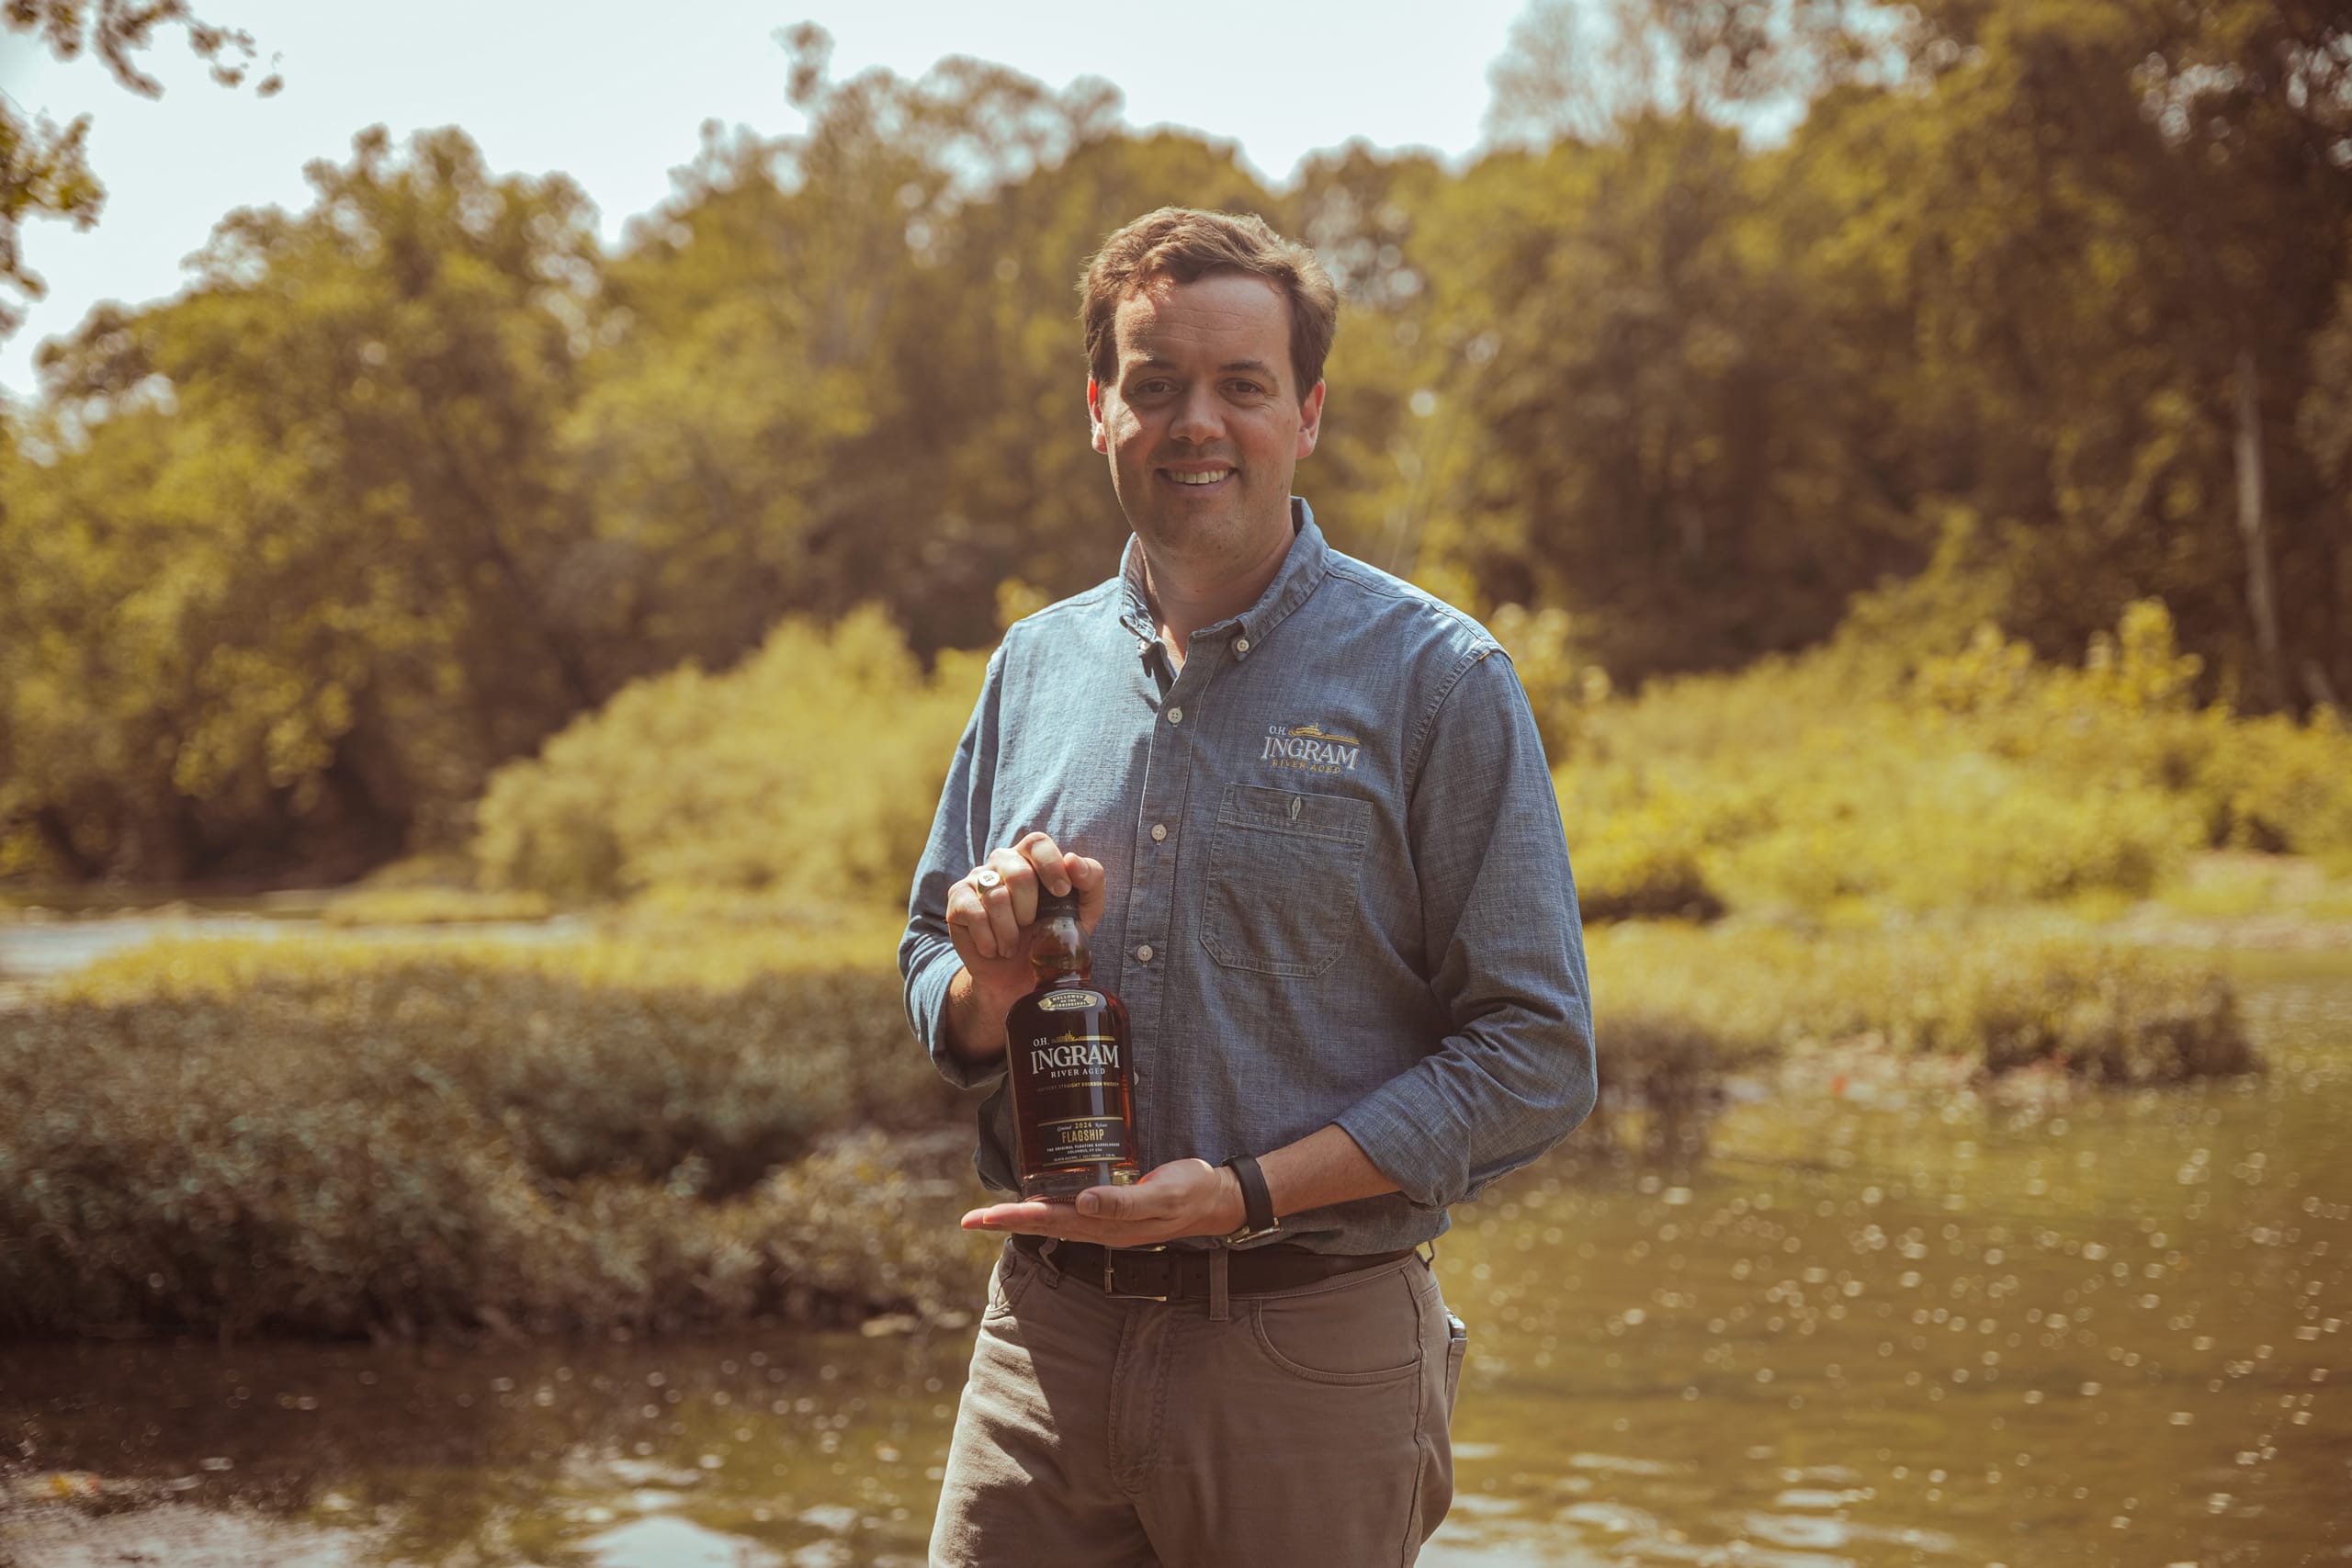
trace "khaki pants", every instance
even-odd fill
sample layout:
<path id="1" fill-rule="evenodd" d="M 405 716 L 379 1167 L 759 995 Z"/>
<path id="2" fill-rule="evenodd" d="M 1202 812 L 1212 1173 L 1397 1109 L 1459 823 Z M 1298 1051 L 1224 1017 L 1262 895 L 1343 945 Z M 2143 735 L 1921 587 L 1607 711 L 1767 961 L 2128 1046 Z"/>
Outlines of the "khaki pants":
<path id="1" fill-rule="evenodd" d="M 950 1450 L 930 1555 L 933 1568 L 1283 1568 L 1411 1564 L 1453 1495 L 1448 1427 L 1463 1349 L 1429 1266 L 1418 1256 L 1280 1292 L 1168 1303 L 1118 1299 L 1009 1245 L 994 1272 Z"/>

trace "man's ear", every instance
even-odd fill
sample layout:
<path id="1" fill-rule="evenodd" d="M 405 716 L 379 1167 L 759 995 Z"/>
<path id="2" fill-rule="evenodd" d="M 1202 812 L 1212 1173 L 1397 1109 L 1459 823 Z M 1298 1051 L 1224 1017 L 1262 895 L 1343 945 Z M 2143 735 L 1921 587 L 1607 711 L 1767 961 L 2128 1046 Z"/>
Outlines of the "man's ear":
<path id="1" fill-rule="evenodd" d="M 1091 433 L 1092 447 L 1097 453 L 1108 455 L 1109 447 L 1102 403 L 1102 388 L 1091 375 L 1087 383 L 1087 401 Z"/>
<path id="2" fill-rule="evenodd" d="M 1295 454 L 1296 457 L 1303 458 L 1312 454 L 1319 434 L 1319 423 L 1325 398 L 1326 383 L 1318 379 L 1301 404 L 1300 431 Z"/>

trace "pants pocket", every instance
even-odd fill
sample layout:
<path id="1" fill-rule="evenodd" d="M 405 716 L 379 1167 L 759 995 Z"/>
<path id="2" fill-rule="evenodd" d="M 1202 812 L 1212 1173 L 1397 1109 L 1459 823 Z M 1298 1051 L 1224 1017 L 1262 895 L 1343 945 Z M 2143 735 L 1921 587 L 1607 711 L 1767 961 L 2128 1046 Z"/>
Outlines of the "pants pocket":
<path id="1" fill-rule="evenodd" d="M 990 1276 L 983 1317 L 994 1318 L 1011 1315 L 1018 1306 L 1019 1300 L 1037 1272 L 1036 1265 L 1025 1253 L 1008 1240 Z"/>
<path id="2" fill-rule="evenodd" d="M 1256 1298 L 1248 1309 L 1255 1337 L 1266 1359 L 1290 1376 L 1322 1384 L 1378 1384 L 1407 1381 L 1427 1364 L 1408 1275 L 1392 1266 L 1349 1276 L 1322 1288 Z"/>

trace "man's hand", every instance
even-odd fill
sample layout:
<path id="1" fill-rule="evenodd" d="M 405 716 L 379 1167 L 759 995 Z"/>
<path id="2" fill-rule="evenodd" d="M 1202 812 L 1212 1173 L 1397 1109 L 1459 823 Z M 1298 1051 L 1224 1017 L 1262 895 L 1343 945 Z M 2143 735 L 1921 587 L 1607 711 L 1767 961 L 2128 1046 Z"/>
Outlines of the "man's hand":
<path id="1" fill-rule="evenodd" d="M 1104 867 L 1098 861 L 1062 851 L 1046 833 L 1032 830 L 1012 846 L 993 851 L 985 863 L 950 886 L 944 912 L 949 935 L 966 973 L 950 987 L 950 1041 L 976 1058 L 999 1053 L 1004 1044 L 1003 1020 L 1012 1003 L 1035 987 L 1035 977 L 1025 958 L 1023 929 L 1034 923 L 1040 887 L 1058 893 L 1075 889 L 1080 897 L 1080 921 L 1090 933 L 1100 921 L 1106 904 Z"/>
<path id="2" fill-rule="evenodd" d="M 961 1222 L 966 1230 L 1027 1233 L 1117 1247 L 1148 1247 L 1183 1237 L 1227 1235 L 1240 1227 L 1246 1216 L 1244 1198 L 1232 1170 L 1187 1158 L 1156 1168 L 1132 1187 L 1090 1187 L 1072 1202 L 1038 1201 L 1002 1203 L 967 1213 Z"/>

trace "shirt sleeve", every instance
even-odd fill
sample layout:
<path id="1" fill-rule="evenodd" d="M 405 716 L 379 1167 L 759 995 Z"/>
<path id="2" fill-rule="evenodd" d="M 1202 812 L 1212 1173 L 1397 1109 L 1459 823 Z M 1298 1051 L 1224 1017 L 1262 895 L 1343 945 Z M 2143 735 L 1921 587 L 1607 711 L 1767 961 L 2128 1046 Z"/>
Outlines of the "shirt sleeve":
<path id="1" fill-rule="evenodd" d="M 985 841 L 990 822 L 1001 706 L 1003 651 L 1001 646 L 989 662 L 982 690 L 953 757 L 932 829 L 910 890 L 907 928 L 897 953 L 909 1020 L 944 1077 L 960 1089 L 974 1089 L 992 1082 L 1005 1071 L 1002 1056 L 978 1066 L 956 1055 L 949 1047 L 947 1011 L 949 987 L 963 966 L 946 930 L 944 905 L 950 886 L 984 860 L 990 848 Z"/>
<path id="2" fill-rule="evenodd" d="M 1551 1148 L 1589 1114 L 1599 1092 L 1589 984 L 1577 905 L 1559 807 L 1527 699 L 1507 655 L 1494 649 L 1459 676 L 1432 719 L 1407 812 L 1430 964 L 1430 987 L 1453 1024 L 1439 1048 L 1340 1115 L 1338 1123 L 1409 1200 L 1428 1207 L 1449 1207 Z"/>

